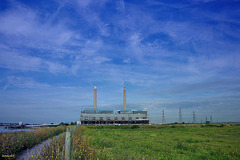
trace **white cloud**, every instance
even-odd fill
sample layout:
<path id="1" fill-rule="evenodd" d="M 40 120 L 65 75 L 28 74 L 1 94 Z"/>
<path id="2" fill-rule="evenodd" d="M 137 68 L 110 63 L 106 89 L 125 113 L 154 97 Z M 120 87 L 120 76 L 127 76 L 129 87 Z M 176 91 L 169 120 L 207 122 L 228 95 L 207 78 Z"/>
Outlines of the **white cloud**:
<path id="1" fill-rule="evenodd" d="M 5 90 L 10 87 L 25 88 L 47 88 L 51 87 L 47 84 L 37 82 L 31 78 L 25 77 L 19 77 L 13 76 L 9 76 L 8 78 L 7 76 L 7 81 L 8 81 L 7 85 L 5 85 L 3 89 Z"/>
<path id="2" fill-rule="evenodd" d="M 99 57 L 94 57 L 93 60 L 94 63 L 101 64 L 102 63 L 111 61 L 111 59 L 109 58 L 98 56 Z"/>
<path id="3" fill-rule="evenodd" d="M 93 1 L 91 0 L 77 0 L 78 5 L 82 7 L 86 7 Z"/>
<path id="4" fill-rule="evenodd" d="M 53 74 L 60 73 L 67 73 L 68 69 L 68 67 L 64 65 L 54 62 L 55 63 L 47 61 L 44 63 L 49 67 L 47 67 L 50 73 L 55 73 Z"/>
<path id="5" fill-rule="evenodd" d="M 117 10 L 123 13 L 125 12 L 125 4 L 124 0 L 120 0 L 116 2 L 116 7 L 117 5 L 116 10 Z"/>
<path id="6" fill-rule="evenodd" d="M 38 57 L 26 55 L 22 55 L 13 51 L 10 50 L 12 49 L 8 49 L 0 48 L 0 67 L 9 69 L 13 70 L 30 71 L 45 72 L 49 71 L 51 73 L 66 73 L 68 69 L 68 67 L 57 62 L 56 61 L 52 62 Z"/>
<path id="7" fill-rule="evenodd" d="M 105 3 L 109 0 L 96 1 L 90 0 L 77 0 L 77 4 L 76 6 L 74 2 L 72 5 L 72 6 L 80 15 L 80 17 L 84 19 L 88 24 L 90 26 L 96 29 L 97 28 L 98 33 L 102 36 L 109 36 L 108 23 L 105 23 L 100 17 L 99 13 L 93 9 L 91 8 L 93 7 L 104 8 Z"/>
<path id="8" fill-rule="evenodd" d="M 57 13 L 43 20 L 39 12 L 35 11 L 28 7 L 22 4 L 18 3 L 14 1 L 11 8 L 6 11 L 1 13 L 0 18 L 1 25 L 0 26 L 0 33 L 9 39 L 5 43 L 12 47 L 18 46 L 42 49 L 55 52 L 52 54 L 56 54 L 60 50 L 64 50 L 68 52 L 66 53 L 72 52 L 64 48 L 64 45 L 70 43 L 71 45 L 71 41 L 79 38 L 78 34 L 73 32 L 67 28 L 67 23 L 63 20 L 57 23 L 53 23 L 55 17 L 57 17 Z"/>
<path id="9" fill-rule="evenodd" d="M 41 68 L 42 70 L 44 66 L 40 65 L 42 64 L 42 60 L 40 58 L 29 56 L 25 56 L 19 55 L 16 53 L 8 51 L 5 51 L 1 50 L 0 55 L 0 65 L 2 68 L 6 68 L 14 70 L 19 70 L 36 71 L 41 71 Z"/>
<path id="10" fill-rule="evenodd" d="M 91 57 L 97 55 L 100 48 L 104 45 L 102 41 L 100 40 L 92 41 L 94 40 L 87 40 L 86 42 L 81 50 L 82 54 L 87 57 Z"/>

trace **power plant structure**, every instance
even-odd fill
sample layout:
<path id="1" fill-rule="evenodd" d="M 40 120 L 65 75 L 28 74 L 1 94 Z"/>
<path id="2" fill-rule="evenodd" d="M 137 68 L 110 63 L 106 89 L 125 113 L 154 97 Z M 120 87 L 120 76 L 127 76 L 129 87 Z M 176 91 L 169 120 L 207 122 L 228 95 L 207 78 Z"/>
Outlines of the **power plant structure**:
<path id="1" fill-rule="evenodd" d="M 126 125 L 135 124 L 149 124 L 149 120 L 147 111 L 143 110 L 127 110 L 126 103 L 126 87 L 124 87 L 123 92 L 123 103 L 124 109 L 122 110 L 118 110 L 117 113 L 114 113 L 113 110 L 109 109 L 97 109 L 97 88 L 98 87 L 94 86 L 94 108 L 92 109 L 86 109 L 82 111 L 81 110 L 80 119 L 82 125 L 106 125 L 110 124 L 114 125 L 115 124 L 119 125 L 122 124 Z"/>

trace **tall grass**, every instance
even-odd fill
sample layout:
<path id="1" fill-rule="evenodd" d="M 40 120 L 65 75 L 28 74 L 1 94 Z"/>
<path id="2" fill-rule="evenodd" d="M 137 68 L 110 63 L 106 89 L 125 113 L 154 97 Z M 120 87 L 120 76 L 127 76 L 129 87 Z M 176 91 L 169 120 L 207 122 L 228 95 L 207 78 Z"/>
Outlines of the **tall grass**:
<path id="1" fill-rule="evenodd" d="M 142 159 L 167 159 L 178 160 L 187 159 L 191 160 L 206 159 L 229 159 L 231 160 L 240 159 L 240 135 L 239 137 L 240 129 L 240 125 L 236 124 L 198 125 L 177 124 L 179 125 L 156 125 L 152 126 L 148 125 L 143 125 L 138 127 L 134 126 L 79 126 L 72 135 L 72 140 L 71 159 L 75 160 L 82 159 L 82 160 L 89 159 L 107 159 L 126 160 L 131 159 L 135 160 Z M 34 156 L 32 159 L 64 159 L 64 154 L 65 134 L 59 137 L 49 145 L 44 147 L 39 155 Z"/>
<path id="2" fill-rule="evenodd" d="M 71 156 L 71 160 L 76 160 L 80 159 L 84 160 L 89 159 L 96 159 L 96 151 L 95 149 L 90 147 L 86 140 L 86 139 L 82 134 L 82 133 L 85 128 L 85 126 L 79 126 L 72 134 L 72 139 Z M 41 160 L 48 159 L 52 159 L 56 160 L 65 159 L 65 134 L 62 134 L 62 135 L 58 137 L 49 144 L 44 146 L 38 153 L 38 154 L 31 156 L 28 157 L 29 160 L 34 159 Z"/>
<path id="3" fill-rule="evenodd" d="M 45 145 L 33 155 L 32 156 L 30 152 L 28 155 L 28 160 L 45 160 L 52 159 L 56 160 L 60 159 L 64 159 L 64 151 L 65 137 L 65 133 L 62 134 L 56 138 L 53 139 L 50 143 Z"/>
<path id="4" fill-rule="evenodd" d="M 40 143 L 46 139 L 52 137 L 61 133 L 65 131 L 66 129 L 66 127 L 65 126 L 61 126 L 59 127 L 43 128 L 39 128 L 32 132 L 21 132 L 1 133 L 0 136 L 0 157 L 9 157 L 9 155 L 11 155 L 10 159 L 14 158 L 21 150 L 33 147 L 35 145 Z"/>
<path id="5" fill-rule="evenodd" d="M 90 147 L 96 147 L 99 154 L 96 156 L 100 159 L 165 159 L 171 159 L 175 160 L 186 159 L 233 159 L 231 160 L 240 159 L 240 128 L 239 124 L 214 124 L 208 125 L 190 124 L 192 125 L 184 124 L 179 124 L 177 125 L 143 125 L 138 127 L 140 128 L 129 126 L 88 126 L 83 132 L 89 142 Z"/>

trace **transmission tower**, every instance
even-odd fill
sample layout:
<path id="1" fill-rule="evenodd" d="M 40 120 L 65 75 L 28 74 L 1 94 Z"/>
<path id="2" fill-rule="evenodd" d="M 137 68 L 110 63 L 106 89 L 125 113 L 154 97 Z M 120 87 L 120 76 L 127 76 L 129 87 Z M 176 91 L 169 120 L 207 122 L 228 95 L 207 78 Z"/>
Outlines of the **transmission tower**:
<path id="1" fill-rule="evenodd" d="M 196 121 L 195 112 L 193 110 L 193 122 L 195 125 Z"/>
<path id="2" fill-rule="evenodd" d="M 166 124 L 165 118 L 164 115 L 164 110 L 162 110 L 162 124 Z"/>
<path id="3" fill-rule="evenodd" d="M 207 115 L 206 117 L 206 123 L 207 121 Z"/>
<path id="4" fill-rule="evenodd" d="M 182 123 L 182 117 L 181 106 L 179 109 L 179 123 Z"/>
<path id="5" fill-rule="evenodd" d="M 212 114 L 210 117 L 210 123 L 212 123 Z"/>

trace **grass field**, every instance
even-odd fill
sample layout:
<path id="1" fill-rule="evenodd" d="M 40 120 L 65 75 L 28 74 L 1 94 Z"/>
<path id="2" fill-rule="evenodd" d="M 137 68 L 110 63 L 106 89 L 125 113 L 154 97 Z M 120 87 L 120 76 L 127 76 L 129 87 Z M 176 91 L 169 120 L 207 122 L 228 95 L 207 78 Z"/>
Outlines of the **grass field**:
<path id="1" fill-rule="evenodd" d="M 89 147 L 97 149 L 97 157 L 100 159 L 162 159 L 198 159 L 234 159 L 232 160 L 240 159 L 240 124 L 219 124 L 217 125 L 171 125 L 149 126 L 89 126 L 83 129 L 83 133 L 87 140 Z"/>
<path id="2" fill-rule="evenodd" d="M 79 126 L 72 134 L 71 160 L 86 159 L 106 160 L 110 159 L 117 160 L 129 160 L 150 159 L 155 160 L 159 159 L 186 160 L 199 160 L 203 159 L 222 160 L 236 160 L 240 159 L 240 124 L 212 124 L 214 125 L 197 124 L 193 125 L 189 124 L 181 124 L 177 125 L 164 125 L 120 126 Z M 44 147 L 42 152 L 39 154 L 29 158 L 30 159 L 65 159 L 64 154 L 65 134 L 62 134 L 49 145 Z"/>

